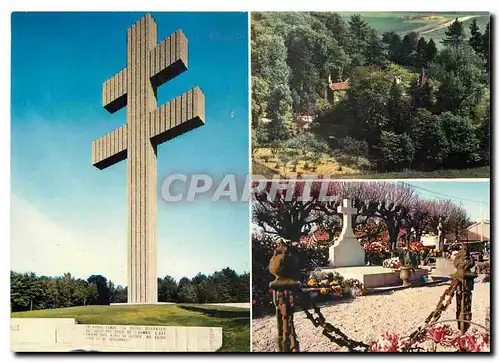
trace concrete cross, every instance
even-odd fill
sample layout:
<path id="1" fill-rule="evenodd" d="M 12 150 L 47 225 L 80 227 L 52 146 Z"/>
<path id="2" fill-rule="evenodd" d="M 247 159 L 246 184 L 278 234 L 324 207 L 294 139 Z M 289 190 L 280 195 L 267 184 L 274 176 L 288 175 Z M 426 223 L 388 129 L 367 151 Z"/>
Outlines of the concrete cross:
<path id="1" fill-rule="evenodd" d="M 151 15 L 147 14 L 127 30 L 127 66 L 103 83 L 102 98 L 104 108 L 112 114 L 127 105 L 127 123 L 93 142 L 92 147 L 92 164 L 99 169 L 104 169 L 127 158 L 128 239 L 128 303 L 157 303 L 156 225 L 157 205 L 157 176 L 156 153 L 158 145 L 204 124 L 205 113 L 204 104 L 204 95 L 198 86 L 157 108 L 157 88 L 187 69 L 187 39 L 180 29 L 158 44 L 157 39 L 157 25 Z"/>
<path id="2" fill-rule="evenodd" d="M 338 213 L 342 213 L 343 215 L 343 226 L 342 230 L 341 235 L 345 235 L 347 233 L 349 235 L 353 233 L 352 226 L 352 215 L 358 214 L 357 213 L 357 209 L 352 207 L 352 201 L 349 199 L 343 199 L 343 205 L 339 205 L 337 209 Z"/>

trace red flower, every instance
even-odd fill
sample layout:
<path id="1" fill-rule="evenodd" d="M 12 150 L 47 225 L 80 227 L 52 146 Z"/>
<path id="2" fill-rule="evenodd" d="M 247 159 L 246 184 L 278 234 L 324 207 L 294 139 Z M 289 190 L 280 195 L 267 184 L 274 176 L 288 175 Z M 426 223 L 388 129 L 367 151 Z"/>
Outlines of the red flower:
<path id="1" fill-rule="evenodd" d="M 399 352 L 399 336 L 393 333 L 389 332 L 384 332 L 386 333 L 382 334 L 378 341 L 372 342 L 371 347 L 371 351 L 376 352 Z"/>
<path id="2" fill-rule="evenodd" d="M 480 332 L 481 343 L 485 345 L 486 346 L 490 345 L 489 344 L 489 333 L 483 333 L 485 332 L 481 333 Z"/>
<path id="3" fill-rule="evenodd" d="M 465 334 L 467 335 L 457 335 L 452 341 L 453 347 L 454 345 L 456 349 L 457 347 L 457 351 L 464 352 L 481 352 L 483 347 L 483 344 L 473 335 Z"/>
<path id="4" fill-rule="evenodd" d="M 439 343 L 446 342 L 446 339 L 452 335 L 452 331 L 448 325 L 444 325 L 444 326 L 435 327 L 431 328 L 427 331 L 427 335 L 429 339 L 430 339 L 436 343 Z"/>

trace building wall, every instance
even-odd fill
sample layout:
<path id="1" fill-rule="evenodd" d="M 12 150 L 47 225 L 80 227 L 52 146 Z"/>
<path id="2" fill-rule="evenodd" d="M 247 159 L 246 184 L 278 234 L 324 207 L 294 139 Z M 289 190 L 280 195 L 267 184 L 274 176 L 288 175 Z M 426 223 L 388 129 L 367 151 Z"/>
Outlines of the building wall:
<path id="1" fill-rule="evenodd" d="M 475 234 L 479 235 L 479 239 L 480 241 L 480 236 L 482 232 L 483 238 L 489 240 L 490 238 L 490 224 L 485 222 L 483 223 L 479 223 L 474 225 L 469 228 L 469 234 Z"/>

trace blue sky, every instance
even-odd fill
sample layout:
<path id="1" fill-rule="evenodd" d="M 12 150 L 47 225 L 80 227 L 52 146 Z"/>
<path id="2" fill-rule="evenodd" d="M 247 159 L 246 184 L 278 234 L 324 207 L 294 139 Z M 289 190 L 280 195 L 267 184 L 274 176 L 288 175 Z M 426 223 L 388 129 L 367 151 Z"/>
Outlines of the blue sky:
<path id="1" fill-rule="evenodd" d="M 101 105 L 101 83 L 126 66 L 126 29 L 145 13 L 13 13 L 12 18 L 11 164 L 11 269 L 53 275 L 69 271 L 80 277 L 100 273 L 123 285 L 126 279 L 126 161 L 101 171 L 91 165 L 91 142 L 126 122 L 126 107 L 111 116 Z M 206 100 L 206 125 L 160 145 L 158 151 L 158 187 L 165 177 L 173 173 L 188 174 L 206 172 L 219 178 L 226 173 L 246 175 L 248 171 L 248 41 L 247 13 L 158 13 L 152 12 L 158 26 L 158 42 L 180 28 L 188 38 L 189 69 L 160 88 L 158 92 L 158 105 L 162 104 L 197 85 L 203 90 Z M 158 201 L 158 276 L 171 275 L 178 279 L 183 276 L 193 276 L 198 272 L 211 273 L 228 265 L 239 272 L 249 271 L 249 219 L 247 203 L 212 202 L 200 200 L 193 203 L 169 204 Z"/>
<path id="2" fill-rule="evenodd" d="M 462 205 L 467 211 L 472 221 L 481 221 L 481 201 L 483 204 L 483 215 L 484 219 L 490 219 L 490 181 L 433 181 L 425 180 L 423 181 L 416 181 L 406 182 L 418 188 L 415 190 L 423 199 L 450 199 L 457 203 Z"/>

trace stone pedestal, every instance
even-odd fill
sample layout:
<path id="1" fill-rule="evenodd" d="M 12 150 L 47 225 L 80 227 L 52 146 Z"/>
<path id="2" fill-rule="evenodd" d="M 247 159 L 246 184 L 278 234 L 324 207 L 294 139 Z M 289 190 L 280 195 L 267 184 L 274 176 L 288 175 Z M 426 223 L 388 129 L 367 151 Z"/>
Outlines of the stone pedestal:
<path id="1" fill-rule="evenodd" d="M 343 200 L 343 206 L 338 206 L 338 212 L 343 213 L 343 228 L 339 237 L 329 249 L 329 261 L 331 265 L 336 268 L 342 267 L 361 266 L 365 266 L 365 251 L 358 241 L 353 232 L 352 225 L 352 214 L 356 214 L 357 210 L 351 207 L 351 200 Z"/>
<path id="2" fill-rule="evenodd" d="M 11 351 L 16 352 L 74 352 L 78 351 L 111 352 L 204 352 L 217 351 L 222 345 L 222 327 L 200 327 L 125 325 L 109 325 L 77 324 L 74 318 L 11 318 Z"/>

